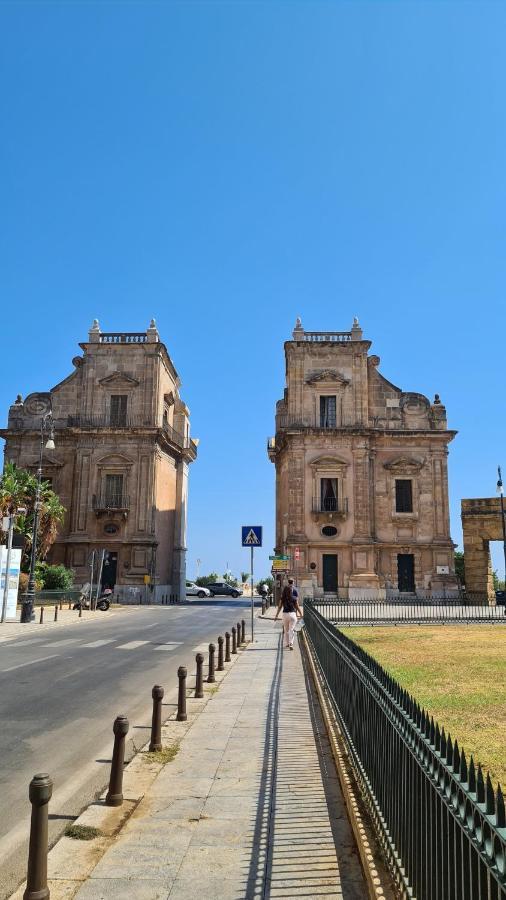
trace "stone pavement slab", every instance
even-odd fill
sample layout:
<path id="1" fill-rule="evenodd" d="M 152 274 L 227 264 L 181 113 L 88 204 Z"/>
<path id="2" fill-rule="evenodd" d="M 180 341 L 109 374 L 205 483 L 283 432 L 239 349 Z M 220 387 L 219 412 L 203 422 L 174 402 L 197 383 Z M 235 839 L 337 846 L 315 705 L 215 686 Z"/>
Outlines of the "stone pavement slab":
<path id="1" fill-rule="evenodd" d="M 159 774 L 116 840 L 75 895 L 81 900 L 113 900 L 122 896 L 142 900 L 196 900 L 199 896 L 229 900 L 308 897 L 365 900 L 367 890 L 348 820 L 320 710 L 297 646 L 293 652 L 281 650 L 279 625 L 257 619 L 256 641 L 246 648 L 207 706 L 182 738 L 178 754 Z"/>

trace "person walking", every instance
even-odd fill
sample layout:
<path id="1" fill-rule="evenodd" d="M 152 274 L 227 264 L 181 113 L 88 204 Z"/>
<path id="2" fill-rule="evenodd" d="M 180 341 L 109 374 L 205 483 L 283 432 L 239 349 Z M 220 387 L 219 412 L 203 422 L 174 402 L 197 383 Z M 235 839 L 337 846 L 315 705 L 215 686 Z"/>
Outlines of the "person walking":
<path id="1" fill-rule="evenodd" d="M 294 596 L 292 584 L 288 584 L 284 587 L 275 616 L 275 620 L 277 620 L 282 609 L 283 612 L 284 647 L 293 651 L 294 633 L 295 625 L 298 618 L 302 618 L 302 613 L 299 605 L 297 596 Z"/>

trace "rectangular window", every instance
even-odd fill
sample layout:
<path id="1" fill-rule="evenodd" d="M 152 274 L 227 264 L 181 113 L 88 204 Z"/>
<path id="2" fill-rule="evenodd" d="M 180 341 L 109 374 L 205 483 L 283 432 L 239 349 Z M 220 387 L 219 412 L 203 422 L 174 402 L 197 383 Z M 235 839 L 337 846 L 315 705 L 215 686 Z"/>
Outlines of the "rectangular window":
<path id="1" fill-rule="evenodd" d="M 320 489 L 321 511 L 337 511 L 337 506 L 338 496 L 337 479 L 335 478 L 322 478 L 320 482 Z"/>
<path id="2" fill-rule="evenodd" d="M 127 395 L 112 395 L 110 398 L 110 425 L 119 427 L 127 425 Z"/>
<path id="3" fill-rule="evenodd" d="M 123 503 L 123 474 L 113 474 L 105 476 L 105 506 L 112 509 L 122 507 Z"/>
<path id="4" fill-rule="evenodd" d="M 396 512 L 405 513 L 409 513 L 413 512 L 412 483 L 411 479 L 396 479 L 395 484 Z"/>
<path id="5" fill-rule="evenodd" d="M 336 428 L 336 396 L 320 396 L 320 428 Z"/>

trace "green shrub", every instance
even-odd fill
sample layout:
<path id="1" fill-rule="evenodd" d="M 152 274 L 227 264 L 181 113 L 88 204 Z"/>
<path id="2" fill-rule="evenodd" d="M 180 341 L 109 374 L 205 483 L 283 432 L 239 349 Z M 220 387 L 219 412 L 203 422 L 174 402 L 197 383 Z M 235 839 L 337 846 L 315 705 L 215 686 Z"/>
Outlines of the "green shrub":
<path id="1" fill-rule="evenodd" d="M 42 582 L 42 588 L 45 590 L 68 590 L 73 586 L 74 578 L 74 571 L 65 567 L 64 565 L 49 565 L 45 563 L 39 563 L 36 568 L 36 578 Z"/>

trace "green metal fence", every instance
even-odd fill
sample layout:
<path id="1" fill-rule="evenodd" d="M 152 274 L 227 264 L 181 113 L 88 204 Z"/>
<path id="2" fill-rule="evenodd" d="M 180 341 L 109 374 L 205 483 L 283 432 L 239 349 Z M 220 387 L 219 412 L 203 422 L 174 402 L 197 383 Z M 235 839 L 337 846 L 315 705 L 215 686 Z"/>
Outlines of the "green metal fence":
<path id="1" fill-rule="evenodd" d="M 380 840 L 405 896 L 419 900 L 506 900 L 506 815 L 501 787 L 493 788 L 491 780 L 459 746 L 375 660 L 321 615 L 313 601 L 306 599 L 304 603 L 304 621 L 349 751 L 356 777 L 376 828 Z"/>

